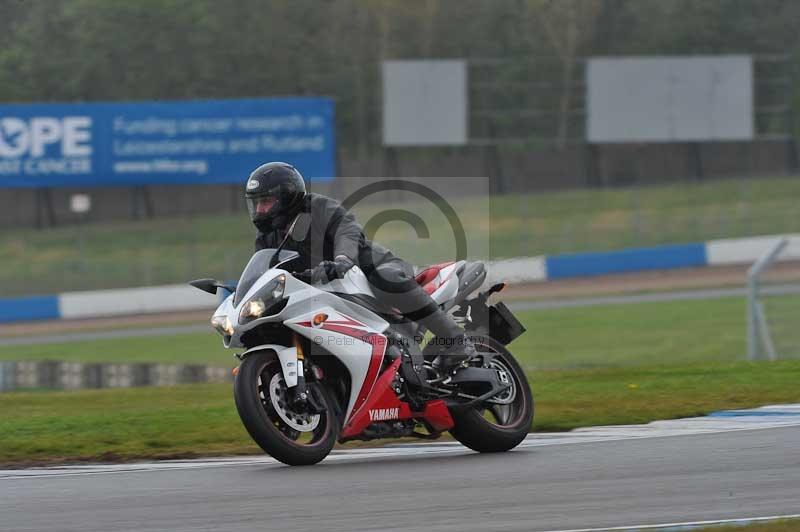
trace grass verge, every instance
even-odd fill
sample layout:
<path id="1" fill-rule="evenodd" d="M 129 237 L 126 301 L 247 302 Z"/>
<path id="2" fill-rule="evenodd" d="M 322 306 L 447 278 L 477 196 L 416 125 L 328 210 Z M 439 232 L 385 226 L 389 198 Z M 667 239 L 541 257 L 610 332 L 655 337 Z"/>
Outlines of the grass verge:
<path id="1" fill-rule="evenodd" d="M 69 342 L 53 344 L 38 344 L 0 347 L 0 360 L 15 361 L 44 360 L 54 360 L 68 362 L 99 363 L 151 363 L 174 364 L 201 364 L 224 367 L 233 367 L 236 361 L 233 356 L 233 351 L 224 349 L 221 337 L 210 329 L 207 333 L 197 333 L 179 334 L 167 336 L 139 337 Z"/>
<path id="2" fill-rule="evenodd" d="M 229 385 L 186 385 L 178 387 L 38 393 L 12 393 L 0 395 L 0 465 L 15 466 L 37 463 L 89 460 L 106 461 L 259 453 L 238 420 Z M 537 402 L 536 420 L 533 429 L 539 431 L 565 430 L 592 425 L 641 423 L 653 420 L 694 416 L 725 408 L 741 408 L 773 403 L 800 401 L 800 361 L 769 363 L 714 363 L 649 367 L 541 371 L 529 375 Z"/>
<path id="3" fill-rule="evenodd" d="M 704 361 L 715 362 L 741 360 L 745 351 L 745 303 L 743 298 L 733 297 L 721 299 L 674 301 L 542 310 L 519 313 L 520 319 L 528 330 L 510 347 L 528 369 L 541 369 L 618 366 L 636 364 L 651 364 L 688 363 Z"/>

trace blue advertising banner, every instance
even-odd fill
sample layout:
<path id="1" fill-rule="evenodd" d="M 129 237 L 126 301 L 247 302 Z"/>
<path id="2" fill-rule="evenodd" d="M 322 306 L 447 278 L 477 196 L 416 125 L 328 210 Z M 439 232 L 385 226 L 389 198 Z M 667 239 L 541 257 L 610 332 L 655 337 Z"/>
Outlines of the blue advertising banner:
<path id="1" fill-rule="evenodd" d="M 335 172 L 334 113 L 332 100 L 324 98 L 276 98 L 272 99 L 210 100 L 167 102 L 44 104 L 0 104 L 0 187 L 116 186 L 121 185 L 243 183 L 252 169 L 265 162 L 279 160 L 295 164 L 307 178 L 319 181 L 332 180 Z"/>

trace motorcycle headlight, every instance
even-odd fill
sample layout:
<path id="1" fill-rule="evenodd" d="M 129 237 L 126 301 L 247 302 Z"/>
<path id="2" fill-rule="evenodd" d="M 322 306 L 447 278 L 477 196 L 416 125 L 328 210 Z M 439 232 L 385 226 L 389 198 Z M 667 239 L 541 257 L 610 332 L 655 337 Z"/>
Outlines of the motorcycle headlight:
<path id="1" fill-rule="evenodd" d="M 232 336 L 234 330 L 232 324 L 230 320 L 227 316 L 214 316 L 211 320 L 211 325 L 221 334 L 227 336 Z"/>
<path id="2" fill-rule="evenodd" d="M 244 324 L 259 318 L 263 317 L 272 306 L 283 298 L 285 286 L 285 275 L 279 275 L 264 286 L 250 299 L 243 304 L 240 312 L 239 323 Z"/>

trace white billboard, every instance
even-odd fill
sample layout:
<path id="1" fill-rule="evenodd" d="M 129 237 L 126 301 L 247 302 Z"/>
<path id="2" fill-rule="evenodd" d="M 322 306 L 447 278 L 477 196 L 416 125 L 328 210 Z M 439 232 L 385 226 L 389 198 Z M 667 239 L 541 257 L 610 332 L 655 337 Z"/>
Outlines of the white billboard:
<path id="1" fill-rule="evenodd" d="M 464 60 L 397 60 L 383 62 L 383 144 L 390 146 L 461 145 L 467 143 L 467 66 Z"/>
<path id="2" fill-rule="evenodd" d="M 593 58 L 589 60 L 587 70 L 587 98 L 588 114 L 587 134 L 589 142 L 674 142 L 728 140 L 751 140 L 754 134 L 753 97 L 753 65 L 751 55 L 731 56 Z"/>

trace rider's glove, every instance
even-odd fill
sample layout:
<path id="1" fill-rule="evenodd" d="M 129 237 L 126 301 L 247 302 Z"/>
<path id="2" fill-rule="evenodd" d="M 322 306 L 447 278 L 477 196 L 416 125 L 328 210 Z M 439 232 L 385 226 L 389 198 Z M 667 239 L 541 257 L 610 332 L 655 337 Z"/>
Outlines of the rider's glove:
<path id="1" fill-rule="evenodd" d="M 343 278 L 347 271 L 351 269 L 354 265 L 353 261 L 344 255 L 339 255 L 332 261 L 324 261 L 314 268 L 303 272 L 296 276 L 301 280 L 308 282 L 311 284 L 326 283 L 336 279 Z"/>

